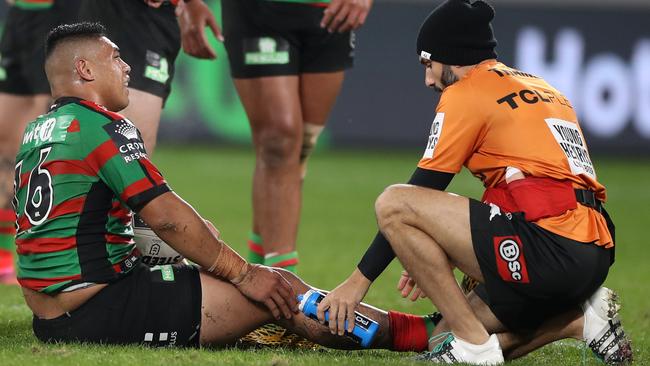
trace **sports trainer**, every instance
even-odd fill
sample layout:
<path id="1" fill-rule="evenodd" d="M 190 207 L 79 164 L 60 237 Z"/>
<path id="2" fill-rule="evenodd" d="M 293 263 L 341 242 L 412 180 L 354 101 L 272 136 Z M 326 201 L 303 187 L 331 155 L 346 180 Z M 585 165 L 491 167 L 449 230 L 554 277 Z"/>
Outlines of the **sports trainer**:
<path id="1" fill-rule="evenodd" d="M 353 66 L 355 30 L 364 23 L 373 0 L 222 0 L 224 37 L 234 83 L 250 122 L 256 159 L 253 180 L 253 222 L 248 244 L 250 261 L 283 268 L 294 272 L 298 261 L 296 242 L 301 206 L 301 189 L 308 158 L 314 148 L 341 88 L 345 70 Z"/>
<path id="2" fill-rule="evenodd" d="M 0 283 L 16 283 L 13 255 L 14 251 L 15 219 L 11 205 L 14 170 L 14 160 L 25 125 L 30 121 L 46 111 L 51 101 L 49 88 L 43 67 L 44 55 L 42 44 L 49 30 L 55 26 L 73 20 L 80 0 L 6 0 L 10 5 L 0 44 L 0 261 Z"/>
<path id="3" fill-rule="evenodd" d="M 365 294 L 370 284 L 396 255 L 410 276 L 411 287 L 415 282 L 442 314 L 443 318 L 436 330 L 430 346 L 439 345 L 423 358 L 440 362 L 499 363 L 504 359 L 517 357 L 554 340 L 569 337 L 585 340 L 599 357 L 611 364 L 631 360 L 631 349 L 618 320 L 611 290 L 599 288 L 607 276 L 614 252 L 613 225 L 603 206 L 606 196 L 605 187 L 599 182 L 574 110 L 567 98 L 541 78 L 509 67 L 496 60 L 496 43 L 490 23 L 495 11 L 484 1 L 446 0 L 428 16 L 421 27 L 417 40 L 417 53 L 425 69 L 425 85 L 442 92 L 424 154 L 408 185 L 394 185 L 385 190 L 375 204 L 380 231 L 354 273 L 321 303 L 320 310 L 330 309 L 330 317 L 338 317 L 338 324 L 329 323 L 333 329 L 340 328 Z M 487 187 L 482 202 L 443 192 L 463 165 Z M 454 266 L 481 283 L 468 297 L 464 296 L 452 275 Z"/>
<path id="4" fill-rule="evenodd" d="M 225 345 L 265 323 L 276 322 L 295 333 L 326 346 L 341 348 L 359 347 L 350 338 L 331 335 L 326 327 L 297 313 L 296 294 L 305 292 L 310 288 L 290 272 L 248 263 L 219 238 L 218 231 L 202 219 L 195 210 L 172 191 L 161 174 L 149 159 L 139 132 L 130 120 L 117 113 L 129 104 L 130 67 L 121 59 L 119 48 L 104 35 L 104 27 L 96 23 L 80 23 L 56 27 L 47 38 L 45 68 L 55 102 L 49 112 L 28 124 L 16 159 L 15 206 L 18 218 L 17 249 L 19 256 L 18 278 L 27 304 L 33 312 L 33 332 L 42 341 L 71 341 L 172 346 Z M 132 211 L 138 213 L 156 234 L 180 253 L 201 266 L 161 266 L 150 268 L 140 263 L 140 255 L 133 242 Z M 364 306 L 362 311 L 381 325 L 372 347 L 407 349 L 393 340 L 408 339 L 412 333 L 432 327 L 432 319 L 393 312 L 388 313 Z"/>
<path id="5" fill-rule="evenodd" d="M 175 71 L 175 61 L 182 45 L 185 52 L 191 56 L 202 59 L 215 59 L 217 55 L 207 41 L 204 31 L 205 27 L 209 27 L 215 36 L 222 41 L 221 34 L 214 17 L 207 5 L 201 0 L 82 0 L 79 12 L 79 21 L 96 21 L 105 25 L 110 39 L 119 44 L 124 60 L 132 66 L 131 81 L 129 87 L 131 104 L 121 113 L 134 121 L 142 132 L 147 151 L 151 154 L 155 151 L 158 129 L 163 107 L 171 91 L 171 86 Z"/>

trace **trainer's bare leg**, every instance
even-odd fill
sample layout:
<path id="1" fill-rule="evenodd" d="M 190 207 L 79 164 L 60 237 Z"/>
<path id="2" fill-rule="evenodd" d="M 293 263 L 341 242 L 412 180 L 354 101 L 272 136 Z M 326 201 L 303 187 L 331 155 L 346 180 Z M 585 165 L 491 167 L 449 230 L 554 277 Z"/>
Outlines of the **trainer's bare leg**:
<path id="1" fill-rule="evenodd" d="M 299 76 L 275 76 L 246 79 L 235 79 L 234 82 L 250 122 L 256 158 L 256 162 L 253 180 L 253 230 L 262 237 L 264 252 L 282 254 L 294 251 L 299 219 L 301 195 L 300 184 L 300 166 L 299 157 L 302 135 L 302 123 L 303 119 L 300 102 Z"/>
<path id="2" fill-rule="evenodd" d="M 338 95 L 340 92 L 344 78 L 344 71 L 321 73 L 305 73 L 300 75 L 300 92 L 301 108 L 303 116 L 303 132 L 300 165 L 301 163 L 301 177 L 304 178 L 306 171 L 307 159 L 315 147 L 318 136 L 324 127 Z"/>
<path id="3" fill-rule="evenodd" d="M 131 88 L 129 88 L 129 105 L 121 113 L 135 124 L 140 131 L 148 154 L 152 155 L 156 146 L 157 136 L 163 105 L 163 98 L 150 93 Z"/>
<path id="4" fill-rule="evenodd" d="M 314 320 L 308 318 L 301 313 L 296 314 L 289 320 L 285 319 L 276 321 L 264 306 L 255 304 L 246 298 L 231 284 L 202 273 L 201 275 L 202 299 L 201 344 L 219 346 L 231 344 L 242 336 L 264 324 L 274 322 L 305 338 L 330 348 L 349 349 L 357 349 L 361 347 L 347 337 L 332 335 L 327 327 Z M 391 344 L 388 316 L 386 312 L 362 304 L 359 311 L 378 322 L 380 326 L 375 340 L 371 346 L 373 348 L 390 348 Z M 293 274 L 287 271 L 283 271 L 283 275 L 291 284 L 296 293 L 303 293 L 311 288 Z"/>
<path id="5" fill-rule="evenodd" d="M 472 309 L 453 276 L 452 267 L 456 266 L 463 272 L 483 283 L 483 277 L 472 246 L 469 218 L 469 202 L 467 198 L 431 189 L 407 185 L 394 185 L 385 190 L 377 200 L 376 209 L 379 227 L 390 243 L 401 263 L 427 296 L 444 316 L 450 328 L 456 336 L 474 344 L 483 344 L 488 340 L 489 334 Z"/>

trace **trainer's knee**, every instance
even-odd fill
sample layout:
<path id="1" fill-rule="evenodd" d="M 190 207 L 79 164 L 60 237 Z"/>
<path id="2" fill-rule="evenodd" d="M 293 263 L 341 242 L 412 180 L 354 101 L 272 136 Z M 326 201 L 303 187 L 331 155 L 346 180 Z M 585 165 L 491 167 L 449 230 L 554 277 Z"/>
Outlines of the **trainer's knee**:
<path id="1" fill-rule="evenodd" d="M 300 126 L 289 119 L 278 118 L 272 121 L 267 121 L 267 123 L 255 133 L 255 141 L 258 157 L 268 168 L 274 168 L 299 163 L 299 153 L 302 140 L 302 135 Z"/>
<path id="2" fill-rule="evenodd" d="M 390 186 L 384 190 L 377 199 L 375 205 L 375 209 L 379 227 L 381 231 L 385 233 L 392 230 L 404 220 L 405 216 L 408 212 L 408 206 L 405 200 L 405 196 L 409 190 L 409 186 L 400 184 Z"/>

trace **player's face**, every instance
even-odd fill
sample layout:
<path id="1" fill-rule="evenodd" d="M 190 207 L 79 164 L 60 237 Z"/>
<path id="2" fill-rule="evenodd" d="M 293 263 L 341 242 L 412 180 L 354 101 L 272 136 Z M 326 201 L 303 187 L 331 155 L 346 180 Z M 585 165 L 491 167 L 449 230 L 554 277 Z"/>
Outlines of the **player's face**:
<path id="1" fill-rule="evenodd" d="M 125 108 L 129 103 L 128 95 L 129 95 L 128 87 L 130 66 L 121 59 L 119 49 L 115 44 L 106 37 L 101 37 L 102 44 L 98 55 L 101 72 L 98 73 L 99 87 L 104 106 L 110 110 L 116 112 Z"/>

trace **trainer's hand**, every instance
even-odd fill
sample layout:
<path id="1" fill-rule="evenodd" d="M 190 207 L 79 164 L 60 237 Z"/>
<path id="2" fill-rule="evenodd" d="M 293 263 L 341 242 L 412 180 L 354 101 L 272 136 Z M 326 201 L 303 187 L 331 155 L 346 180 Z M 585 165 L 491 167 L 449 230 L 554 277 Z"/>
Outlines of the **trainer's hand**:
<path id="1" fill-rule="evenodd" d="M 204 27 L 209 27 L 214 35 L 222 43 L 224 39 L 214 16 L 208 6 L 202 1 L 180 2 L 177 11 L 179 27 L 181 32 L 181 39 L 183 50 L 188 54 L 197 58 L 204 59 L 214 59 L 218 56 L 215 51 L 209 43 L 204 31 Z"/>
<path id="2" fill-rule="evenodd" d="M 371 8 L 373 0 L 332 0 L 324 12 L 324 15 L 320 24 L 322 28 L 327 28 L 330 33 L 337 31 L 341 33 L 358 28 L 363 25 Z"/>
<path id="3" fill-rule="evenodd" d="M 286 279 L 278 272 L 269 267 L 255 264 L 249 266 L 247 272 L 239 278 L 234 279 L 232 282 L 239 290 L 243 294 L 250 299 L 264 304 L 271 312 L 276 319 L 283 317 L 289 319 L 299 310 L 296 295 L 292 287 Z"/>
<path id="4" fill-rule="evenodd" d="M 332 334 L 343 335 L 345 331 L 352 332 L 354 327 L 355 317 L 354 313 L 370 287 L 371 282 L 356 268 L 352 275 L 328 294 L 319 304 L 317 310 L 317 316 L 322 325 L 325 321 L 325 312 L 329 310 L 329 327 Z M 347 319 L 347 330 L 344 326 Z"/>
<path id="5" fill-rule="evenodd" d="M 411 301 L 415 301 L 419 298 L 426 298 L 426 294 L 418 287 L 414 279 L 412 279 L 406 270 L 402 271 L 400 279 L 399 278 L 397 289 L 401 292 L 401 296 L 406 299 L 408 296 Z"/>

